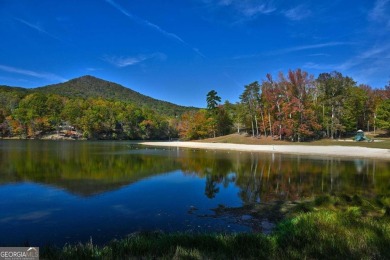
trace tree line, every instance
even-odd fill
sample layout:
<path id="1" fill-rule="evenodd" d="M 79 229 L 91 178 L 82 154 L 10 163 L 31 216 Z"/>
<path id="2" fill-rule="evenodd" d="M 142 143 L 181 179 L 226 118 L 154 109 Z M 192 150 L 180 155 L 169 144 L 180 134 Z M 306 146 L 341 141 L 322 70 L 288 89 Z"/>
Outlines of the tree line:
<path id="1" fill-rule="evenodd" d="M 353 79 L 338 72 L 322 73 L 316 79 L 301 69 L 287 71 L 287 75 L 280 73 L 275 80 L 270 74 L 266 74 L 266 79 L 260 83 L 256 81 L 245 86 L 243 93 L 239 96 L 240 101 L 234 104 L 227 101 L 222 105 L 217 102 L 221 100 L 214 89 L 207 94 L 207 109 L 194 112 L 186 112 L 181 119 L 179 133 L 182 138 L 191 139 L 203 138 L 227 134 L 233 129 L 239 133 L 243 131 L 253 136 L 271 136 L 275 139 L 294 141 L 304 141 L 325 138 L 337 138 L 354 133 L 359 129 L 366 131 L 375 131 L 379 128 L 390 132 L 390 83 L 382 89 L 374 89 L 367 85 L 357 85 Z"/>
<path id="2" fill-rule="evenodd" d="M 173 124 L 173 119 L 161 115 L 150 109 L 138 107 L 133 104 L 120 101 L 107 100 L 100 98 L 68 98 L 54 94 L 32 93 L 24 96 L 12 91 L 2 93 L 0 100 L 0 136 L 5 137 L 38 138 L 44 134 L 52 132 L 65 133 L 69 132 L 69 135 L 76 133 L 87 139 L 166 139 L 177 136 L 176 130 Z"/>
<path id="3" fill-rule="evenodd" d="M 189 140 L 220 136 L 236 132 L 240 133 L 244 132 L 254 136 L 263 136 L 281 140 L 304 141 L 325 138 L 339 138 L 360 129 L 367 131 L 375 131 L 379 128 L 390 132 L 390 83 L 382 89 L 374 89 L 367 85 L 357 85 L 353 79 L 338 72 L 322 73 L 316 79 L 301 69 L 287 71 L 287 75 L 280 73 L 275 79 L 269 73 L 261 83 L 256 81 L 245 86 L 238 102 L 234 104 L 227 101 L 221 104 L 221 98 L 215 90 L 211 90 L 206 97 L 207 107 L 203 109 L 194 109 L 175 116 L 170 116 L 134 103 L 118 100 L 95 97 L 65 96 L 52 93 L 30 92 L 18 88 L 0 87 L 0 137 L 38 138 L 47 133 L 56 132 L 74 132 L 88 139 L 163 139 L 178 138 Z"/>

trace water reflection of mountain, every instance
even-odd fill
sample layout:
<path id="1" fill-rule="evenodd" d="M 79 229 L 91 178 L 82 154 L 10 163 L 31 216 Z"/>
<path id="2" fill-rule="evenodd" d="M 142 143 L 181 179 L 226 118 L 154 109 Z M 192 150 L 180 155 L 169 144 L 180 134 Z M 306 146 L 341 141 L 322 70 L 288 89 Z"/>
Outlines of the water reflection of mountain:
<path id="1" fill-rule="evenodd" d="M 173 160 L 167 161 L 167 153 L 162 156 L 146 150 L 142 151 L 136 149 L 131 145 L 123 145 L 116 143 L 65 142 L 23 141 L 9 141 L 1 143 L 0 156 L 0 184 L 15 183 L 17 182 L 28 181 L 50 185 L 65 189 L 75 194 L 83 196 L 89 196 L 113 190 L 152 176 L 172 171 L 181 167 Z"/>
<path id="2" fill-rule="evenodd" d="M 294 200 L 319 194 L 334 193 L 360 194 L 368 196 L 390 192 L 390 162 L 378 160 L 353 160 L 334 158 L 324 158 L 275 154 L 196 150 L 174 149 L 147 149 L 124 142 L 50 142 L 2 141 L 0 148 L 0 183 L 5 183 L 25 181 L 30 181 L 52 185 L 63 188 L 75 194 L 88 196 L 117 189 L 121 187 L 155 175 L 180 170 L 186 175 L 194 175 L 205 180 L 205 196 L 211 199 L 217 196 L 221 189 L 229 185 L 235 185 L 240 188 L 239 196 L 244 203 L 279 200 Z"/>

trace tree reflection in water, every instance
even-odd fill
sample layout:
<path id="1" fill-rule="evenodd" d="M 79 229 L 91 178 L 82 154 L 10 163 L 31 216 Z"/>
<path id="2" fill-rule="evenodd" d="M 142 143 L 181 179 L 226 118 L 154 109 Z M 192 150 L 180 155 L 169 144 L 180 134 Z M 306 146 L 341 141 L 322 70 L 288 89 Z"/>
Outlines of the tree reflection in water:
<path id="1" fill-rule="evenodd" d="M 193 152 L 182 150 L 187 154 L 179 159 L 182 166 L 182 171 L 186 174 L 196 175 L 206 180 L 206 189 L 205 194 L 210 198 L 216 197 L 219 191 L 218 187 L 232 183 L 240 188 L 239 195 L 244 204 L 250 204 L 258 202 L 265 202 L 279 200 L 286 200 L 293 201 L 317 195 L 338 193 L 355 194 L 371 197 L 377 194 L 387 194 L 390 189 L 390 162 L 381 160 L 363 159 L 349 159 L 330 157 L 321 158 L 309 156 L 236 152 L 219 152 L 213 153 L 202 151 Z"/>
<path id="2" fill-rule="evenodd" d="M 381 160 L 369 159 L 347 159 L 332 157 L 313 157 L 307 156 L 225 151 L 195 150 L 187 149 L 150 149 L 127 142 L 55 142 L 33 141 L 16 141 L 2 141 L 0 153 L 0 182 L 4 184 L 12 182 L 31 181 L 61 187 L 75 194 L 82 196 L 89 196 L 115 189 L 160 174 L 172 172 L 179 170 L 185 175 L 196 176 L 205 180 L 205 196 L 210 199 L 215 198 L 221 190 L 231 185 L 238 186 L 240 191 L 238 195 L 244 204 L 282 200 L 294 201 L 299 199 L 316 195 L 334 193 L 358 194 L 366 196 L 388 193 L 390 189 L 390 162 Z"/>

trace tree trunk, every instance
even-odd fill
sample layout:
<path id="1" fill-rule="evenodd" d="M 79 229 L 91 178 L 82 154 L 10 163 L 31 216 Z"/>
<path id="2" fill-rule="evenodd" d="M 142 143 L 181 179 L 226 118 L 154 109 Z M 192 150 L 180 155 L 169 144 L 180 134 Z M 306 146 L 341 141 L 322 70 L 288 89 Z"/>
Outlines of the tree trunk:
<path id="1" fill-rule="evenodd" d="M 279 140 L 282 140 L 282 135 L 281 131 L 282 127 L 280 123 L 279 126 Z"/>
<path id="2" fill-rule="evenodd" d="M 252 131 L 252 137 L 254 137 L 254 128 L 253 119 L 251 119 Z"/>
<path id="3" fill-rule="evenodd" d="M 265 137 L 267 137 L 267 133 L 265 124 L 264 117 L 262 109 L 259 111 L 261 112 L 261 116 L 264 130 Z"/>
<path id="4" fill-rule="evenodd" d="M 256 114 L 255 113 L 255 118 L 256 132 L 256 136 L 259 136 L 258 123 Z"/>
<path id="5" fill-rule="evenodd" d="M 270 112 L 268 112 L 269 120 L 270 133 L 271 137 L 273 137 L 273 133 L 271 121 Z"/>
<path id="6" fill-rule="evenodd" d="M 329 124 L 327 119 L 325 119 L 325 104 L 322 105 L 323 111 L 322 110 L 323 114 L 323 118 L 322 116 L 323 120 L 323 124 L 325 128 L 326 125 L 326 136 L 329 137 Z"/>
<path id="7" fill-rule="evenodd" d="M 278 117 L 279 121 L 279 140 L 282 140 L 281 130 L 282 128 L 280 115 L 281 111 L 280 108 L 279 101 L 277 101 L 278 115 L 279 113 Z"/>
<path id="8" fill-rule="evenodd" d="M 331 115 L 331 139 L 334 139 L 334 107 L 332 104 L 331 112 L 332 110 Z"/>

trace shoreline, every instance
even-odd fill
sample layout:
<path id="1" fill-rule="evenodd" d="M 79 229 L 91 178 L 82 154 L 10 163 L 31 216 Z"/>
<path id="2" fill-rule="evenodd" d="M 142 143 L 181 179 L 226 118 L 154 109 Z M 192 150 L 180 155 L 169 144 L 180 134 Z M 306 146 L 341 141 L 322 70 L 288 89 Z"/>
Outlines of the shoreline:
<path id="1" fill-rule="evenodd" d="M 224 150 L 251 152 L 274 153 L 291 154 L 324 156 L 335 157 L 358 158 L 366 158 L 390 160 L 390 149 L 370 148 L 364 147 L 342 146 L 333 145 L 331 146 L 326 146 L 288 145 L 256 145 L 242 144 L 220 143 L 213 143 L 187 142 L 177 141 L 179 142 L 141 142 L 138 144 L 149 146 L 175 147 L 186 148 Z"/>

